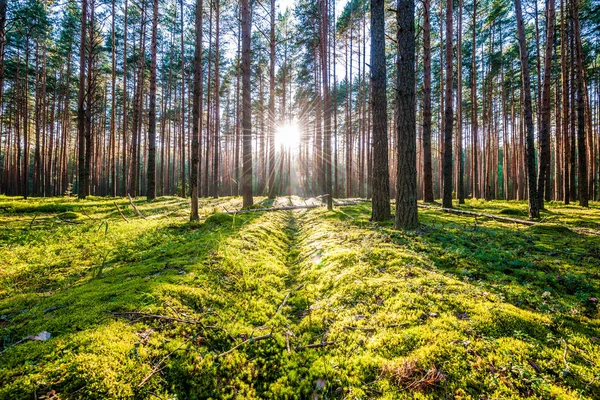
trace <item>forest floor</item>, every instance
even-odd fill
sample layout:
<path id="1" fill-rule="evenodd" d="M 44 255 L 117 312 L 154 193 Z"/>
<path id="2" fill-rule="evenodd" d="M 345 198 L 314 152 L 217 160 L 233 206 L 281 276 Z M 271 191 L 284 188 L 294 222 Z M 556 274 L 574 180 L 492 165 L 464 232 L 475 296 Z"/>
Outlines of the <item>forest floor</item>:
<path id="1" fill-rule="evenodd" d="M 0 196 L 0 399 L 153 398 L 163 399 L 222 398 L 337 398 L 498 399 L 515 398 L 600 399 L 600 236 L 577 233 L 570 227 L 600 231 L 600 204 L 594 203 L 590 209 L 549 203 L 541 225 L 530 227 L 420 208 L 421 228 L 414 232 L 394 232 L 391 222 L 377 225 L 369 222 L 369 203 L 335 208 L 225 215 L 220 212 L 239 209 L 241 198 L 201 200 L 201 223 L 188 223 L 189 201 L 172 197 L 149 202 L 142 199 L 134 201 L 146 220 L 135 213 L 128 200 L 116 199 L 122 218 L 111 199 L 93 198 L 83 201 L 67 198 L 21 200 Z M 525 202 L 469 201 L 461 209 L 526 219 Z M 259 197 L 263 208 L 274 203 Z"/>

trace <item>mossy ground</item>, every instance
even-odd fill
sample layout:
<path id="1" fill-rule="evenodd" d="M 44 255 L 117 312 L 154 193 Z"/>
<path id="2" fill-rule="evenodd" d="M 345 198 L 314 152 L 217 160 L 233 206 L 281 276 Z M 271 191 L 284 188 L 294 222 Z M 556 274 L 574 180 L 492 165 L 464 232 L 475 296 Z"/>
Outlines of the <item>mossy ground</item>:
<path id="1" fill-rule="evenodd" d="M 201 202 L 202 223 L 188 223 L 188 201 L 176 197 L 135 203 L 147 219 L 138 218 L 126 199 L 115 200 L 129 222 L 122 220 L 111 199 L 94 198 L 83 201 L 60 198 L 24 201 L 0 196 L 0 399 L 30 399 L 53 393 L 60 398 L 431 398 L 558 398 L 600 398 L 600 324 L 596 299 L 600 296 L 600 238 L 563 228 L 600 229 L 600 205 L 587 209 L 548 203 L 543 226 L 529 227 L 420 209 L 422 227 L 416 232 L 396 232 L 389 223 L 370 224 L 368 203 L 327 211 L 323 209 L 229 215 L 217 213 L 241 207 L 239 197 Z M 526 203 L 469 201 L 462 209 L 526 218 Z M 44 331 L 53 335 L 46 341 L 21 340 Z M 265 207 L 273 203 L 259 198 Z"/>

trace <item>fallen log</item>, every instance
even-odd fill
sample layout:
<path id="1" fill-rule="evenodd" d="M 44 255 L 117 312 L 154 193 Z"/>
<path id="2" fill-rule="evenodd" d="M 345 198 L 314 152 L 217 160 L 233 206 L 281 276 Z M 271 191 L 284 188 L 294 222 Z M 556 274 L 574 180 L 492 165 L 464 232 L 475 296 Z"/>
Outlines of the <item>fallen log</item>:
<path id="1" fill-rule="evenodd" d="M 267 208 L 246 209 L 242 210 L 228 211 L 224 212 L 224 214 L 237 214 L 257 212 L 281 211 L 289 210 L 304 209 L 310 209 L 323 207 L 325 206 L 320 204 L 318 205 L 307 205 L 287 206 Z"/>
<path id="2" fill-rule="evenodd" d="M 478 217 L 484 217 L 492 219 L 499 221 L 526 225 L 530 226 L 537 225 L 538 222 L 526 220 L 504 217 L 499 216 L 485 213 L 479 213 L 470 211 L 439 207 L 431 206 L 422 204 L 418 204 L 419 208 L 429 209 L 443 211 L 449 213 L 461 215 L 468 215 Z"/>
<path id="3" fill-rule="evenodd" d="M 501 222 L 505 222 L 525 225 L 530 226 L 540 225 L 540 222 L 533 221 L 527 220 L 504 217 L 491 214 L 483 213 L 479 213 L 471 211 L 446 208 L 426 205 L 422 204 L 418 204 L 419 208 L 429 209 L 443 211 L 449 213 L 461 215 L 468 215 L 476 217 L 483 217 L 493 219 Z M 565 227 L 573 232 L 581 234 L 587 234 L 591 235 L 600 236 L 600 232 L 583 228 L 571 227 L 561 224 L 557 225 Z"/>

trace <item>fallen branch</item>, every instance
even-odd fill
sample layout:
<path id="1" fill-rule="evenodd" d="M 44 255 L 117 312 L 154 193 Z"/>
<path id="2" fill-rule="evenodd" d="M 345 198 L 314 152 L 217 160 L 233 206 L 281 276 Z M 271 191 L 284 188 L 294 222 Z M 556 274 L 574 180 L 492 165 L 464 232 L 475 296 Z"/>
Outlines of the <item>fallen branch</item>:
<path id="1" fill-rule="evenodd" d="M 336 341 L 325 341 L 327 342 L 323 342 L 306 345 L 297 347 L 296 350 L 300 350 L 316 348 L 322 348 L 327 346 L 332 345 L 336 343 Z"/>
<path id="2" fill-rule="evenodd" d="M 287 294 L 284 298 L 282 302 L 278 307 L 276 311 L 276 312 L 271 319 L 280 312 L 280 311 L 285 305 L 290 295 L 294 292 L 302 288 L 303 286 L 304 285 L 300 285 L 293 289 L 289 292 Z"/>
<path id="3" fill-rule="evenodd" d="M 519 219 L 505 217 L 484 213 L 479 213 L 471 211 L 461 210 L 418 204 L 419 208 L 438 210 L 454 214 L 475 216 L 475 231 L 477 228 L 477 217 L 484 217 L 503 222 L 513 223 L 531 226 L 539 225 L 541 222 Z M 558 224 L 559 226 L 563 226 L 576 233 L 593 235 L 600 236 L 600 232 L 582 228 L 570 227 L 566 225 Z"/>
<path id="4" fill-rule="evenodd" d="M 248 339 L 231 348 L 230 350 L 226 351 L 215 356 L 215 359 L 225 356 L 231 353 L 237 349 L 251 342 L 254 342 L 268 339 L 272 337 L 272 334 L 268 334 L 266 335 L 255 337 L 251 337 Z"/>
<path id="5" fill-rule="evenodd" d="M 130 204 L 133 208 L 137 215 L 144 219 L 148 219 L 143 215 L 142 215 L 138 208 L 137 208 L 133 202 L 132 198 L 128 192 L 128 196 L 130 203 Z"/>
<path id="6" fill-rule="evenodd" d="M 161 367 L 164 362 L 169 358 L 177 351 L 179 350 L 191 340 L 189 339 L 188 339 L 179 346 L 164 357 L 154 366 L 152 370 L 138 385 L 138 389 L 144 386 L 152 376 L 161 371 L 165 367 Z"/>
<path id="7" fill-rule="evenodd" d="M 156 314 L 145 313 L 141 312 L 113 312 L 112 314 L 117 317 L 128 317 L 133 321 L 144 319 L 148 319 L 163 320 L 167 321 L 184 323 L 196 325 L 203 325 L 201 321 L 197 320 L 179 318 Z M 138 318 L 133 319 L 137 316 Z"/>
<path id="8" fill-rule="evenodd" d="M 115 200 L 114 202 L 113 202 L 117 210 L 122 218 L 125 222 L 129 222 L 128 220 L 121 211 L 116 202 Z"/>
<path id="9" fill-rule="evenodd" d="M 82 206 L 81 210 L 82 214 L 83 214 L 91 220 L 99 220 L 96 218 L 94 218 L 89 215 Z"/>
<path id="10" fill-rule="evenodd" d="M 490 214 L 473 212 L 472 211 L 460 210 L 448 208 L 432 206 L 422 204 L 418 204 L 418 207 L 421 208 L 437 210 L 442 211 L 449 213 L 461 215 L 468 215 L 478 217 L 484 217 L 492 219 L 499 221 L 520 224 L 531 226 L 539 224 L 538 222 L 526 220 L 504 217 L 494 215 Z"/>
<path id="11" fill-rule="evenodd" d="M 343 326 L 343 330 L 352 330 L 368 332 L 375 332 L 376 330 L 376 328 L 368 327 L 363 327 L 347 326 Z"/>
<path id="12" fill-rule="evenodd" d="M 146 319 L 159 320 L 170 322 L 175 322 L 193 325 L 199 325 L 202 329 L 221 330 L 226 334 L 229 339 L 235 342 L 235 338 L 223 327 L 215 325 L 204 325 L 204 323 L 198 320 L 188 319 L 179 318 L 156 314 L 152 314 L 140 312 L 112 312 L 113 316 L 118 317 L 124 317 L 128 319 L 132 322 L 135 322 Z"/>
<path id="13" fill-rule="evenodd" d="M 251 209 L 231 211 L 226 212 L 223 214 L 237 214 L 257 212 L 281 211 L 289 210 L 304 209 L 310 209 L 323 207 L 325 206 L 318 204 L 320 205 L 307 205 L 287 206 L 268 208 L 263 208 Z"/>

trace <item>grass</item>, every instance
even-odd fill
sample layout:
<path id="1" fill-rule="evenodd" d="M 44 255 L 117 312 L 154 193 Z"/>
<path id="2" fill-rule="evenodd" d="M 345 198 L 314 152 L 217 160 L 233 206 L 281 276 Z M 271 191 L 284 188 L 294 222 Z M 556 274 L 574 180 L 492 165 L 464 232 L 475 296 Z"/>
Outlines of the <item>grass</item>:
<path id="1" fill-rule="evenodd" d="M 188 223 L 188 201 L 177 198 L 164 198 L 151 202 L 135 200 L 146 220 L 137 216 L 126 199 L 115 199 L 128 221 L 122 220 L 111 199 L 93 198 L 82 201 L 66 198 L 21 200 L 0 196 L 0 327 L 2 334 L 0 361 L 0 399 L 22 399 L 54 395 L 64 398 L 397 398 L 438 399 L 521 398 L 592 399 L 600 397 L 600 323 L 597 300 L 600 294 L 600 237 L 580 234 L 563 227 L 597 229 L 600 223 L 600 209 L 596 203 L 589 209 L 549 203 L 541 226 L 528 227 L 420 209 L 421 228 L 415 232 L 395 232 L 390 223 L 370 224 L 370 207 L 367 203 L 342 208 L 228 215 L 219 212 L 240 208 L 241 198 L 201 201 L 201 223 Z M 469 201 L 462 209 L 526 219 L 526 203 Z M 44 342 L 26 338 L 47 331 L 52 337 Z"/>

